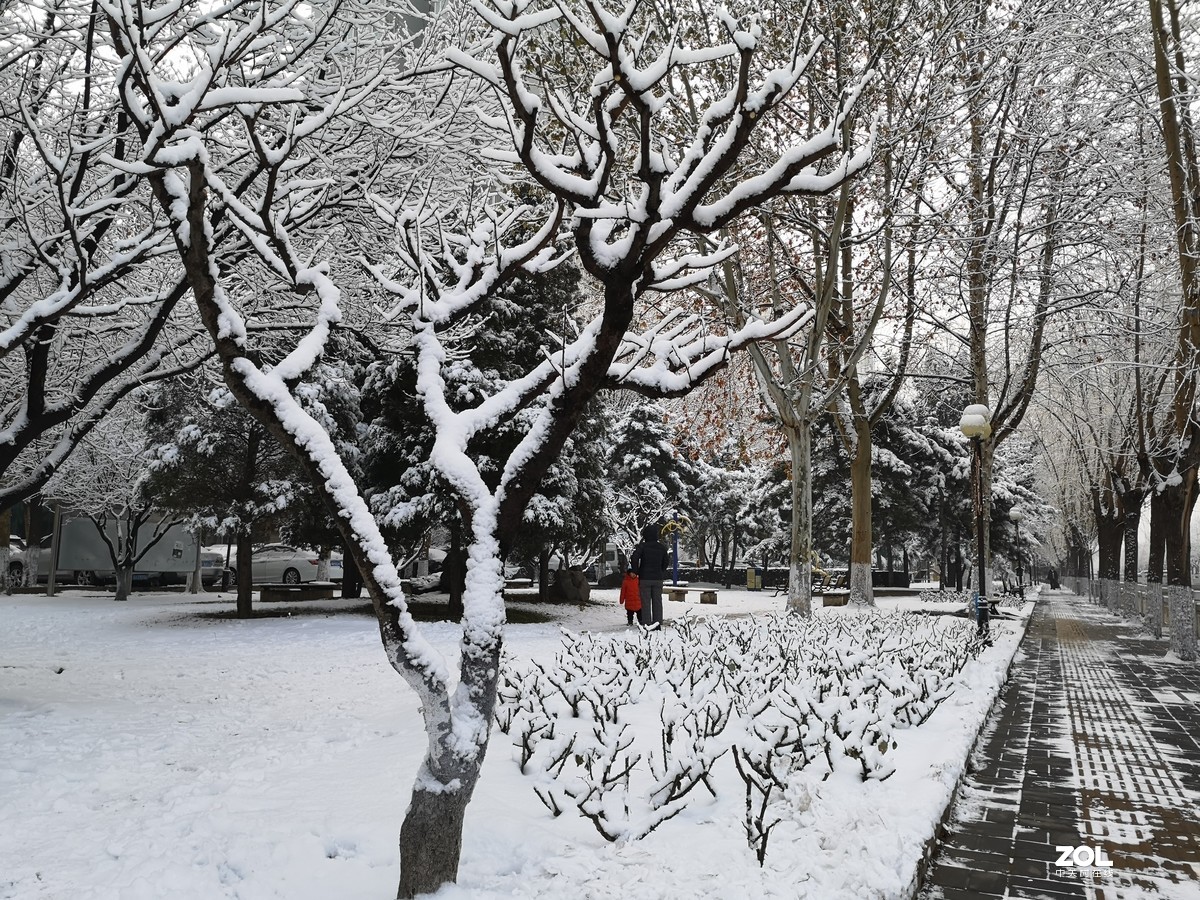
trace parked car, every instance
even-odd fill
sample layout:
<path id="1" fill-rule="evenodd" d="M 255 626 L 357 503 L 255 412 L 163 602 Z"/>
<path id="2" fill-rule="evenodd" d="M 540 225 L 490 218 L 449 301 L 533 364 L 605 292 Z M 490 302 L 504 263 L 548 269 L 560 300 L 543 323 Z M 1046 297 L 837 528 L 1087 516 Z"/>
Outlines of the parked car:
<path id="1" fill-rule="evenodd" d="M 200 561 L 201 583 L 206 587 L 210 587 L 220 580 L 225 566 L 225 553 L 217 548 L 202 547 L 200 551 Z"/>
<path id="2" fill-rule="evenodd" d="M 252 583 L 274 583 L 297 584 L 316 580 L 320 554 L 316 551 L 296 548 L 283 544 L 269 544 L 254 550 L 251 557 Z M 330 555 L 329 580 L 336 582 L 342 581 L 342 554 L 335 552 Z M 230 559 L 231 577 L 236 581 L 236 561 Z"/>
<path id="3" fill-rule="evenodd" d="M 24 568 L 22 560 L 22 556 L 25 550 L 25 545 L 23 540 L 15 536 L 11 536 L 9 543 L 9 576 L 13 583 L 19 583 L 22 579 Z"/>
<path id="4" fill-rule="evenodd" d="M 11 535 L 9 545 L 9 575 L 14 584 L 21 583 L 24 575 L 26 543 L 21 537 Z M 99 583 L 96 573 L 90 570 L 65 570 L 60 567 L 56 579 L 57 584 L 74 583 L 80 585 L 93 585 Z M 37 581 L 44 583 L 48 581 L 49 570 L 51 535 L 45 535 L 40 541 L 41 551 L 39 555 Z"/>

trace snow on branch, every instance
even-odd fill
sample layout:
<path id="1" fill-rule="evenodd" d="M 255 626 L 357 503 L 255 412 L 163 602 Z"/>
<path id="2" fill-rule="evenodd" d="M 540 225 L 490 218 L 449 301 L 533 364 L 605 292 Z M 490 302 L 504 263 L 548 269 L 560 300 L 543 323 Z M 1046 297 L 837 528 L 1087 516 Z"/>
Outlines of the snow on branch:
<path id="1" fill-rule="evenodd" d="M 386 321 L 394 321 L 407 314 L 419 323 L 447 324 L 472 308 L 520 273 L 543 271 L 562 261 L 564 254 L 555 254 L 553 244 L 561 224 L 562 206 L 554 205 L 535 227 L 530 224 L 539 211 L 527 205 L 517 204 L 504 208 L 489 204 L 479 212 L 475 222 L 462 222 L 459 210 L 435 207 L 425 198 L 415 206 L 392 204 L 378 195 L 370 197 L 379 216 L 397 229 L 396 255 L 391 267 L 400 269 L 399 276 L 388 275 L 389 267 L 362 259 L 363 265 L 397 301 L 392 307 L 380 311 Z"/>
<path id="2" fill-rule="evenodd" d="M 704 319 L 697 315 L 686 315 L 676 311 L 642 334 L 627 333 L 609 370 L 611 386 L 628 388 L 649 396 L 665 397 L 682 395 L 728 362 L 730 354 L 752 342 L 769 339 L 786 339 L 808 325 L 814 313 L 808 306 L 798 306 L 771 320 L 752 319 L 735 331 L 718 335 L 708 333 Z"/>
<path id="3" fill-rule="evenodd" d="M 807 137 L 774 149 L 760 130 L 807 76 L 824 42 L 815 35 L 803 53 L 797 40 L 782 59 L 765 51 L 760 23 L 739 24 L 724 10 L 719 18 L 729 41 L 695 49 L 681 46 L 676 31 L 653 38 L 648 5 L 632 4 L 616 15 L 599 2 L 476 0 L 472 7 L 498 33 L 491 59 L 485 50 L 451 52 L 450 60 L 488 82 L 505 102 L 504 114 L 482 116 L 509 144 L 494 151 L 497 158 L 520 163 L 545 190 L 571 206 L 582 264 L 597 277 L 643 254 L 654 258 L 679 235 L 717 232 L 748 210 L 784 194 L 819 195 L 828 193 L 869 164 L 873 139 L 869 137 L 855 153 L 841 145 L 845 122 L 870 74 L 865 75 L 837 98 L 825 124 L 814 123 Z M 578 60 L 584 74 L 592 72 L 586 97 L 554 81 L 554 67 L 541 64 L 531 44 L 559 45 L 551 37 L 586 47 L 595 61 Z M 705 98 L 700 107 L 688 112 L 679 96 L 682 85 L 693 103 Z"/>

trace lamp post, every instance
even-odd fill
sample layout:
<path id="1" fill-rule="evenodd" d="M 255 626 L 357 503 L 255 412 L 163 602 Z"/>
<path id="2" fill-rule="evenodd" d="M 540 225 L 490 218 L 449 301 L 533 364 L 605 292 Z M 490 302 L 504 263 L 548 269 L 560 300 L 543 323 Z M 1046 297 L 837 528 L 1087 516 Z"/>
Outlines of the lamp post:
<path id="1" fill-rule="evenodd" d="M 1013 509 L 1010 513 L 1010 518 L 1014 523 L 1016 530 L 1016 563 L 1018 583 L 1018 589 L 1023 599 L 1024 595 L 1022 561 L 1023 563 L 1023 553 L 1021 539 L 1020 524 L 1025 515 L 1018 509 Z"/>
<path id="2" fill-rule="evenodd" d="M 985 511 L 982 480 L 983 442 L 991 435 L 991 410 L 984 404 L 974 404 L 965 408 L 960 419 L 960 430 L 973 444 L 973 465 L 972 476 L 974 499 L 975 523 L 978 564 L 978 586 L 976 606 L 977 633 L 985 637 L 989 632 L 989 609 L 987 595 L 984 521 Z"/>
<path id="3" fill-rule="evenodd" d="M 672 551 L 673 561 L 672 584 L 678 585 L 679 581 L 679 535 L 690 522 L 688 518 L 676 512 L 672 518 L 662 527 L 663 534 L 670 534 L 672 538 Z"/>

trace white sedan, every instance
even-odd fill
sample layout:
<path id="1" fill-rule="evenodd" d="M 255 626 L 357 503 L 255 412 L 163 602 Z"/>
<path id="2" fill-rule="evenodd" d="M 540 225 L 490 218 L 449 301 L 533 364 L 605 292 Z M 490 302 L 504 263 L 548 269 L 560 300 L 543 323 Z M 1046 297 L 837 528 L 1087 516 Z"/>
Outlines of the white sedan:
<path id="1" fill-rule="evenodd" d="M 298 584 L 316 580 L 319 562 L 318 551 L 299 549 L 283 544 L 269 544 L 254 550 L 251 559 L 252 583 L 273 583 Z M 333 551 L 329 565 L 329 580 L 335 582 L 342 581 L 342 554 Z M 232 578 L 236 581 L 236 558 L 230 560 Z"/>

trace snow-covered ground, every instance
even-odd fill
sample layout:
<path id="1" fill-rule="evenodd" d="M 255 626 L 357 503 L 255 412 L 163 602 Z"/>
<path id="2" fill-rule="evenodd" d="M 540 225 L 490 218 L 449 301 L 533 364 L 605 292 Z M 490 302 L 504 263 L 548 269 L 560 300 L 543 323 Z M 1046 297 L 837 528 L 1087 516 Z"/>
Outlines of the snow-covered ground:
<path id="1" fill-rule="evenodd" d="M 398 829 L 425 742 L 414 696 L 385 663 L 375 625 L 360 602 L 335 600 L 272 608 L 291 616 L 234 621 L 231 595 L 137 594 L 129 603 L 113 603 L 104 592 L 0 598 L 0 898 L 149 900 L 385 898 L 395 893 Z M 760 869 L 740 825 L 744 798 L 731 761 L 722 759 L 719 798 L 704 798 L 639 842 L 612 845 L 572 811 L 552 819 L 517 768 L 510 738 L 495 730 L 481 782 L 469 810 L 459 885 L 442 890 L 439 898 L 684 898 L 741 896 L 847 900 L 902 897 L 911 884 L 922 846 L 935 829 L 1018 642 L 1020 621 L 994 621 L 995 644 L 964 669 L 958 689 L 923 726 L 898 732 L 894 775 L 883 782 L 837 776 L 809 784 L 812 801 L 800 828 L 778 830 Z M 587 606 L 521 607 L 553 614 L 555 622 L 509 626 L 506 649 L 515 657 L 550 663 L 561 646 L 561 629 L 626 632 L 615 591 L 597 591 Z M 782 597 L 722 589 L 717 607 L 666 602 L 667 620 L 683 615 L 754 615 L 782 609 Z M 457 626 L 438 623 L 425 626 L 433 641 L 451 657 L 456 652 Z M 819 615 L 856 615 L 847 609 L 824 609 Z M 884 599 L 881 608 L 918 605 Z"/>

